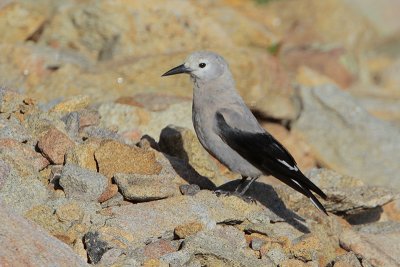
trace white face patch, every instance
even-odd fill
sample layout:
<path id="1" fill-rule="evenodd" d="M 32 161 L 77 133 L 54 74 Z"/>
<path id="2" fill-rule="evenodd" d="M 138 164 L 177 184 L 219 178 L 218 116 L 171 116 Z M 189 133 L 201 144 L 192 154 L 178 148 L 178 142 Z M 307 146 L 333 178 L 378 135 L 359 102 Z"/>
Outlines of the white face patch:
<path id="1" fill-rule="evenodd" d="M 296 165 L 294 166 L 290 166 L 287 162 L 283 160 L 277 159 L 279 162 L 289 168 L 290 170 L 298 172 L 296 171 L 298 171 L 298 167 Z"/>

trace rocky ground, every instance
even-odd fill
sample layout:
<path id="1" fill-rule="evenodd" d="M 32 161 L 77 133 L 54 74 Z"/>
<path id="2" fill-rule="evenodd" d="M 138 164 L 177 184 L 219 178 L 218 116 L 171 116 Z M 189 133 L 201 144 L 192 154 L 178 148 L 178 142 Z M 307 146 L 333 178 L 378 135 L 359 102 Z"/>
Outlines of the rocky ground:
<path id="1" fill-rule="evenodd" d="M 263 1 L 124 1 L 91 1 L 9 0 L 0 3 L 0 266 L 233 266 L 400 266 L 400 152 L 400 119 L 399 40 L 400 24 L 394 11 L 399 4 L 393 1 L 345 0 Z M 287 147 L 307 174 L 329 197 L 323 202 L 330 216 L 320 212 L 303 196 L 270 177 L 261 177 L 247 193 L 256 203 L 248 203 L 234 196 L 218 196 L 213 192 L 217 187 L 233 189 L 240 179 L 204 151 L 196 137 L 191 124 L 191 87 L 188 77 L 159 78 L 165 71 L 181 63 L 187 53 L 197 49 L 211 49 L 220 53 L 230 62 L 239 90 L 262 124 Z"/>

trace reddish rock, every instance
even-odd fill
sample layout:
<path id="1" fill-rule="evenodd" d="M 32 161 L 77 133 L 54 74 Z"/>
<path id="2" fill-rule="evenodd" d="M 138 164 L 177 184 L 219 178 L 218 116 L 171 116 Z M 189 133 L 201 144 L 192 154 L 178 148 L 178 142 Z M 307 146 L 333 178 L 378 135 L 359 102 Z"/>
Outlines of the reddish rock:
<path id="1" fill-rule="evenodd" d="M 33 170 L 37 172 L 45 168 L 50 162 L 40 154 L 34 151 L 33 148 L 26 144 L 24 144 L 12 139 L 0 139 L 0 154 L 2 154 L 11 161 L 10 163 L 22 174 L 27 174 Z"/>
<path id="2" fill-rule="evenodd" d="M 285 62 L 289 69 L 295 72 L 302 66 L 306 66 L 311 69 L 316 71 L 328 77 L 334 81 L 343 88 L 346 88 L 350 86 L 354 80 L 353 76 L 344 64 L 342 58 L 346 55 L 344 49 L 334 49 L 327 51 L 318 50 L 310 49 L 299 48 L 295 49 L 292 49 L 285 52 L 284 55 Z"/>
<path id="3" fill-rule="evenodd" d="M 176 250 L 170 241 L 169 241 L 161 239 L 157 241 L 148 245 L 144 248 L 144 255 L 148 258 L 153 259 L 157 259 L 164 255 L 168 253 L 175 252 Z"/>
<path id="4" fill-rule="evenodd" d="M 118 186 L 115 184 L 109 184 L 105 191 L 104 191 L 98 199 L 98 202 L 102 203 L 110 199 L 116 195 L 118 191 Z"/>
<path id="5" fill-rule="evenodd" d="M 195 234 L 200 231 L 204 229 L 204 225 L 202 223 L 198 222 L 195 221 L 190 223 L 177 226 L 174 230 L 175 236 L 176 234 L 179 238 L 183 239 L 191 235 Z"/>
<path id="6" fill-rule="evenodd" d="M 63 164 L 64 160 L 64 156 L 70 148 L 74 147 L 74 142 L 65 134 L 55 128 L 51 128 L 39 139 L 38 146 L 41 151 L 52 163 L 57 164 Z"/>
<path id="7" fill-rule="evenodd" d="M 78 255 L 74 253 L 70 247 L 45 232 L 42 228 L 19 216 L 0 206 L 0 266 L 84 266 L 88 266 Z"/>
<path id="8" fill-rule="evenodd" d="M 79 128 L 80 130 L 86 127 L 91 126 L 98 125 L 100 122 L 100 116 L 98 112 L 97 111 L 89 110 L 83 110 L 79 115 Z"/>

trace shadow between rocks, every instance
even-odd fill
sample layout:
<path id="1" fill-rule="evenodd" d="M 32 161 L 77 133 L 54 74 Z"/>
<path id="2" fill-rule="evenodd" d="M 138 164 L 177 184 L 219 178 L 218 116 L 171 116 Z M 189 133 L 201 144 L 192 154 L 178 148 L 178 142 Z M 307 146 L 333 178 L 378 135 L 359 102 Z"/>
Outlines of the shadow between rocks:
<path id="1" fill-rule="evenodd" d="M 258 202 L 275 215 L 275 218 L 271 218 L 271 222 L 276 222 L 283 221 L 289 224 L 299 231 L 303 233 L 310 233 L 310 231 L 305 224 L 305 219 L 286 207 L 284 203 L 276 192 L 274 188 L 270 185 L 256 181 L 248 190 L 245 195 L 251 197 Z M 240 181 L 240 179 L 225 183 L 216 189 L 232 191 L 236 188 Z"/>
<path id="2" fill-rule="evenodd" d="M 171 141 L 166 143 L 162 141 L 158 143 L 151 137 L 145 134 L 141 139 L 146 141 L 152 148 L 164 154 L 164 155 L 170 163 L 173 168 L 178 175 L 190 184 L 197 184 L 201 189 L 216 190 L 216 185 L 208 178 L 199 174 L 189 163 L 189 158 L 183 146 L 183 141 L 178 133 L 173 129 L 168 128 L 164 128 L 162 132 L 173 132 L 173 134 L 169 134 L 174 137 Z M 161 136 L 159 140 L 162 140 Z"/>
<path id="3" fill-rule="evenodd" d="M 216 189 L 216 185 L 208 178 L 199 174 L 188 162 L 182 159 L 165 154 L 164 154 L 169 161 L 171 165 L 174 169 L 178 175 L 190 184 L 194 184 L 198 185 L 201 189 L 215 190 Z"/>

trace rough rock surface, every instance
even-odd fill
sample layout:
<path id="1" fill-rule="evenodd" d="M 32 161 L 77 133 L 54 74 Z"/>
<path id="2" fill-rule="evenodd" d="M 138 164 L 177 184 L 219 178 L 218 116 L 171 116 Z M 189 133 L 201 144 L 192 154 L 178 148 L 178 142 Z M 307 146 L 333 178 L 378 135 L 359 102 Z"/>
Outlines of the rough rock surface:
<path id="1" fill-rule="evenodd" d="M 190 266 L 310 266 L 342 267 L 398 266 L 400 209 L 398 176 L 399 170 L 400 89 L 399 68 L 400 64 L 398 4 L 391 0 L 305 0 L 301 1 L 237 0 L 196 1 L 128 0 L 100 1 L 5 0 L 0 4 L 0 265 L 61 266 Z M 192 85 L 188 76 L 160 77 L 167 70 L 182 63 L 187 54 L 195 50 L 212 50 L 222 55 L 229 63 L 239 92 L 264 127 L 285 145 L 311 180 L 329 196 L 325 204 L 329 217 L 317 210 L 308 199 L 271 177 L 260 177 L 246 193 L 255 203 L 248 203 L 234 196 L 217 196 L 211 190 L 235 188 L 240 178 L 209 156 L 199 144 L 194 133 L 191 119 Z"/>
<path id="2" fill-rule="evenodd" d="M 154 151 L 145 151 L 138 147 L 125 145 L 115 141 L 105 140 L 95 152 L 95 158 L 99 168 L 99 172 L 110 178 L 112 177 L 117 173 L 131 173 L 151 175 L 154 174 L 158 174 L 161 170 L 160 164 L 156 161 Z"/>
<path id="3" fill-rule="evenodd" d="M 72 249 L 62 242 L 51 236 L 38 226 L 32 223 L 20 216 L 15 214 L 3 205 L 0 205 L 0 234 L 1 232 L 0 238 L 2 246 L 0 253 L 0 264 L 5 266 L 10 265 L 50 266 L 48 265 L 67 266 L 88 266 L 84 260 L 74 253 Z"/>
<path id="4" fill-rule="evenodd" d="M 147 201 L 161 199 L 173 196 L 179 194 L 179 190 L 177 188 L 173 183 L 174 176 L 162 175 L 150 175 L 128 174 L 117 174 L 113 177 L 116 183 L 122 194 L 126 199 L 134 201 Z"/>
<path id="5" fill-rule="evenodd" d="M 70 140 L 68 136 L 56 129 L 52 128 L 45 133 L 38 141 L 38 147 L 41 151 L 52 163 L 57 164 L 64 164 L 64 156 L 70 148 L 74 147 L 74 141 Z"/>
<path id="6" fill-rule="evenodd" d="M 99 199 L 99 198 L 106 188 L 108 183 L 107 178 L 103 175 L 99 173 L 84 169 L 76 165 L 70 164 L 66 164 L 63 169 L 60 176 L 59 182 L 66 194 L 68 198 L 91 201 L 95 201 Z"/>
<path id="7" fill-rule="evenodd" d="M 400 186 L 398 179 L 393 179 L 399 172 L 400 129 L 392 124 L 375 118 L 370 115 L 347 93 L 332 85 L 331 85 L 312 88 L 301 88 L 300 93 L 303 109 L 300 116 L 293 126 L 294 130 L 302 135 L 311 146 L 312 150 L 320 164 L 344 174 L 359 178 L 370 184 L 383 185 L 388 185 L 396 187 Z"/>

